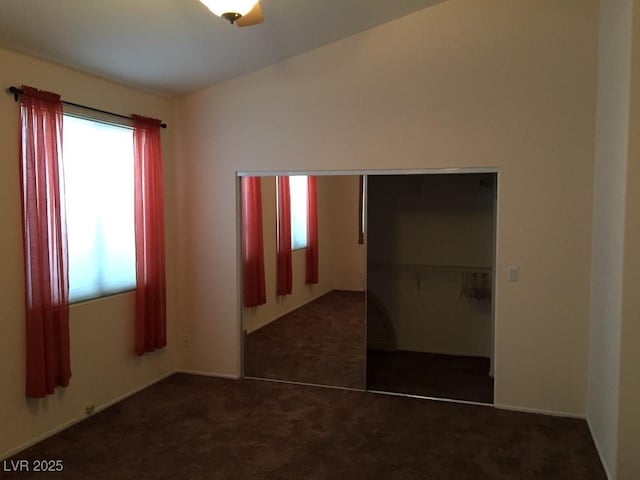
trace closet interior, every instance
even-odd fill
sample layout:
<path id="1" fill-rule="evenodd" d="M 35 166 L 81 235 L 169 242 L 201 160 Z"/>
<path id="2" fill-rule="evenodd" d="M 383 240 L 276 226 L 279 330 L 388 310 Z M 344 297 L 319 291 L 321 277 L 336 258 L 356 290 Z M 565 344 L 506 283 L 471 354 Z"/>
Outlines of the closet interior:
<path id="1" fill-rule="evenodd" d="M 399 175 L 368 175 L 367 237 L 367 389 L 372 390 L 493 404 L 493 269 L 495 262 L 496 202 L 496 173 L 466 174 Z"/>

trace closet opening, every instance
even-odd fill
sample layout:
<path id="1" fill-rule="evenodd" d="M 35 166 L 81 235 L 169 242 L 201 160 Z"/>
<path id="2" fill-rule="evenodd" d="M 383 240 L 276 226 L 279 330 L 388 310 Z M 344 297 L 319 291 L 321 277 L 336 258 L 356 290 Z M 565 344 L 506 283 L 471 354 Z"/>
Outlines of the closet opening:
<path id="1" fill-rule="evenodd" d="M 371 175 L 367 177 L 367 390 L 488 404 L 494 404 L 493 358 L 494 354 L 494 275 L 495 269 L 497 172 L 480 173 Z"/>
<path id="2" fill-rule="evenodd" d="M 494 318 L 498 177 L 496 169 L 446 169 L 412 171 L 254 172 L 237 174 L 238 216 L 239 323 L 242 377 L 486 404 L 494 404 Z M 307 248 L 290 249 L 291 290 L 279 294 L 279 219 L 278 177 L 296 175 L 317 176 L 314 196 L 317 207 L 318 282 L 308 282 Z M 262 279 L 261 291 L 254 289 L 256 277 L 245 283 L 247 272 Z M 260 239 L 258 253 L 247 254 L 256 246 L 255 240 Z M 261 187 L 250 192 L 248 184 Z M 246 216 L 251 207 L 253 221 Z M 260 257 L 259 269 L 253 261 Z M 297 202 L 295 194 L 288 201 Z"/>

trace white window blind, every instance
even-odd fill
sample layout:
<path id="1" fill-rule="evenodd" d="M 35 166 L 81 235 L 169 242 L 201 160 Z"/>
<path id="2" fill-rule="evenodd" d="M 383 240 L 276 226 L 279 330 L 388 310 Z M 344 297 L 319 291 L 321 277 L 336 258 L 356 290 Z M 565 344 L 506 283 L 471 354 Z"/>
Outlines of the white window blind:
<path id="1" fill-rule="evenodd" d="M 136 286 L 135 262 L 133 133 L 131 128 L 65 115 L 63 127 L 63 156 L 65 179 L 70 283 L 69 302 L 76 302 L 132 289 Z"/>

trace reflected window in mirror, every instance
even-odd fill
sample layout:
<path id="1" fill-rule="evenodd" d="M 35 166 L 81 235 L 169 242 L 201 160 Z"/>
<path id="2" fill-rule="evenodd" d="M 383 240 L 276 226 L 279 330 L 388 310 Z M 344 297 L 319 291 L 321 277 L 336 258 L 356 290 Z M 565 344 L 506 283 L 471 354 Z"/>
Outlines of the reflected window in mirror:
<path id="1" fill-rule="evenodd" d="M 307 232 L 308 201 L 308 177 L 305 175 L 297 175 L 295 176 L 289 176 L 290 202 L 291 228 L 291 246 L 292 250 L 297 250 L 307 248 L 308 243 Z"/>

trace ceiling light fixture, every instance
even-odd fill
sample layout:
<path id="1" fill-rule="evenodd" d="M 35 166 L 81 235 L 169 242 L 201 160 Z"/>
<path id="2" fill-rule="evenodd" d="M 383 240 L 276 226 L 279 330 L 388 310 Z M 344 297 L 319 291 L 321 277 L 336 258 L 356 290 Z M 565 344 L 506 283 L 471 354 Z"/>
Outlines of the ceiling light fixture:
<path id="1" fill-rule="evenodd" d="M 259 0 L 200 0 L 208 9 L 216 15 L 226 19 L 232 24 L 237 20 L 248 13 L 256 4 Z"/>

